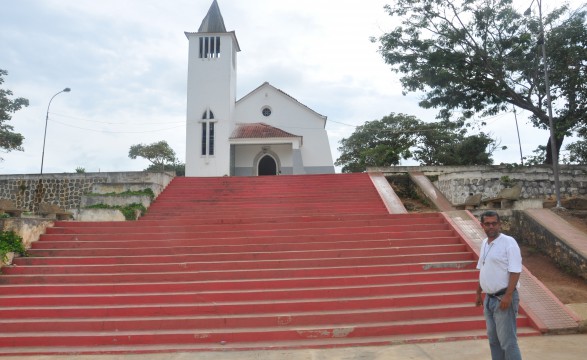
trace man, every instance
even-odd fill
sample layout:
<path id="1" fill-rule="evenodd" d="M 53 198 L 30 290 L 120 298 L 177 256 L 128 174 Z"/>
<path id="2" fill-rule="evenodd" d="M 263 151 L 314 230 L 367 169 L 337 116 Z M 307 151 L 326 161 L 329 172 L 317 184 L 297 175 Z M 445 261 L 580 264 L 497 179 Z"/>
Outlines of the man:
<path id="1" fill-rule="evenodd" d="M 485 211 L 480 218 L 481 224 L 487 236 L 483 242 L 477 267 L 480 271 L 476 302 L 477 306 L 484 305 L 484 314 L 487 326 L 487 333 L 493 360 L 512 359 L 521 359 L 521 354 L 518 345 L 516 331 L 516 317 L 518 313 L 519 297 L 517 289 L 519 277 L 522 270 L 522 262 L 520 249 L 515 239 L 501 233 L 501 224 L 499 214 L 494 211 Z M 487 294 L 483 303 L 481 295 L 482 290 Z"/>

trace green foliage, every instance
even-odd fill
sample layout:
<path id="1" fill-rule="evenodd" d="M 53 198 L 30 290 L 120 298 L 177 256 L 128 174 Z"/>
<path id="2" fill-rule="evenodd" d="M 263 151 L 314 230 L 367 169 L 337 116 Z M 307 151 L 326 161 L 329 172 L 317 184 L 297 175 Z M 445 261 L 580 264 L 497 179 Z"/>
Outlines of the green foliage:
<path id="1" fill-rule="evenodd" d="M 587 69 L 584 65 L 587 57 L 586 5 L 574 12 L 564 6 L 555 9 L 541 19 L 520 14 L 509 0 L 397 0 L 385 7 L 389 15 L 400 21 L 400 25 L 373 41 L 379 41 L 379 51 L 385 61 L 396 72 L 401 74 L 401 82 L 405 92 L 425 93 L 419 106 L 439 109 L 438 117 L 449 121 L 457 111 L 465 119 L 477 116 L 489 116 L 512 109 L 510 104 L 530 112 L 530 119 L 537 128 L 549 128 L 541 45 L 545 44 L 550 78 L 557 149 L 572 131 L 587 127 Z M 546 147 L 546 162 L 550 161 L 550 147 Z M 547 33 L 542 37 L 541 23 Z"/>
<path id="2" fill-rule="evenodd" d="M 368 122 L 358 127 L 350 137 L 341 140 L 339 149 L 341 156 L 334 162 L 338 166 L 342 166 L 342 172 L 360 172 L 365 171 L 367 167 L 381 167 L 398 165 L 401 159 L 415 158 L 422 165 L 488 165 L 492 163 L 491 155 L 496 147 L 496 142 L 483 133 L 467 136 L 463 122 L 456 122 L 444 121 L 433 123 L 426 123 L 412 116 L 392 113 L 381 120 Z"/>
<path id="3" fill-rule="evenodd" d="M 0 231 L 0 261 L 3 262 L 7 260 L 7 253 L 13 252 L 21 255 L 22 256 L 26 256 L 27 252 L 22 241 L 22 238 L 13 231 Z"/>
<path id="4" fill-rule="evenodd" d="M 166 164 L 172 164 L 176 163 L 176 155 L 172 148 L 168 145 L 166 141 L 160 141 L 155 143 L 147 145 L 141 144 L 131 145 L 129 152 L 129 158 L 134 159 L 141 157 L 146 159 L 151 162 L 153 167 L 160 169 L 157 171 L 163 171 Z"/>
<path id="5" fill-rule="evenodd" d="M 568 151 L 568 157 L 564 160 L 569 163 L 574 164 L 587 164 L 587 140 L 581 140 L 576 142 L 569 144 L 565 147 L 565 150 Z"/>
<path id="6" fill-rule="evenodd" d="M 146 188 L 141 190 L 135 191 L 128 190 L 123 192 L 117 193 L 114 192 L 102 194 L 94 193 L 89 193 L 85 195 L 90 196 L 149 196 L 152 201 L 155 197 L 155 194 L 151 188 Z"/>
<path id="7" fill-rule="evenodd" d="M 505 187 L 509 187 L 513 186 L 514 182 L 509 176 L 505 175 L 500 177 L 500 183 Z"/>
<path id="8" fill-rule="evenodd" d="M 23 98 L 9 99 L 13 94 L 11 90 L 0 89 L 0 151 L 9 152 L 13 150 L 23 151 L 22 144 L 24 137 L 20 134 L 13 131 L 14 127 L 6 123 L 12 119 L 12 114 L 24 107 L 28 107 L 29 103 L 27 99 Z M 9 75 L 7 71 L 0 69 L 0 85 L 4 83 L 3 76 Z"/>
<path id="9" fill-rule="evenodd" d="M 146 209 L 144 205 L 137 203 L 133 203 L 128 205 L 122 206 L 112 206 L 104 204 L 97 204 L 86 207 L 86 208 L 91 209 L 116 209 L 120 211 L 124 216 L 126 220 L 137 220 L 137 218 L 144 215 L 146 211 Z M 137 215 L 138 212 L 138 217 Z"/>
<path id="10" fill-rule="evenodd" d="M 543 145 L 539 145 L 533 152 L 535 155 L 527 157 L 524 157 L 526 161 L 526 165 L 530 166 L 543 164 L 545 163 L 546 155 L 546 149 L 547 147 Z"/>
<path id="11" fill-rule="evenodd" d="M 75 169 L 76 173 L 84 173 L 86 172 L 85 168 L 81 167 L 78 167 Z"/>
<path id="12" fill-rule="evenodd" d="M 175 172 L 177 176 L 185 176 L 185 163 L 174 162 L 173 164 L 165 164 L 162 169 L 160 165 L 151 164 L 145 171 L 155 172 L 166 171 L 173 171 Z"/>
<path id="13" fill-rule="evenodd" d="M 342 172 L 360 172 L 365 171 L 368 166 L 389 166 L 399 164 L 400 160 L 410 158 L 411 156 L 410 148 L 416 144 L 416 140 L 414 134 L 414 130 L 420 126 L 421 121 L 414 117 L 402 114 L 392 114 L 380 120 L 368 121 L 364 125 L 358 126 L 351 136 L 340 141 L 341 146 L 337 149 L 341 152 L 341 156 L 336 160 L 335 165 L 342 166 Z"/>

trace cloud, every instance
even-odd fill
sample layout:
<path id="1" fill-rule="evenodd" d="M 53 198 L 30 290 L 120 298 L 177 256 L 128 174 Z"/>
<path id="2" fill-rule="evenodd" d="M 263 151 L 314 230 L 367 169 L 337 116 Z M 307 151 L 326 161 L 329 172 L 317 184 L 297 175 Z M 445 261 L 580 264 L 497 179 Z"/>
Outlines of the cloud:
<path id="1" fill-rule="evenodd" d="M 0 174 L 37 173 L 40 167 L 47 104 L 54 94 L 68 86 L 72 92 L 58 95 L 51 104 L 46 141 L 44 172 L 73 172 L 77 166 L 89 171 L 125 171 L 142 170 L 149 165 L 146 161 L 128 159 L 130 145 L 167 140 L 182 162 L 185 157 L 185 126 L 188 43 L 183 31 L 196 32 L 212 0 L 124 0 L 20 0 L 7 2 L 0 13 L 0 68 L 9 71 L 4 87 L 30 100 L 31 106 L 14 114 L 11 124 L 25 136 L 24 151 L 5 154 L 0 166 Z M 326 0 L 220 0 L 219 4 L 228 30 L 235 30 L 242 51 L 238 55 L 237 94 L 240 98 L 267 81 L 329 119 L 327 126 L 334 159 L 339 140 L 351 135 L 356 125 L 385 116 L 392 112 L 410 114 L 432 121 L 436 113 L 418 108 L 418 95 L 403 96 L 398 78 L 383 61 L 369 37 L 377 37 L 395 26 L 382 8 L 388 1 Z M 490 129 L 510 147 L 517 144 L 512 116 L 492 121 Z M 519 116 L 526 151 L 546 141 L 547 136 L 525 124 L 524 116 Z M 495 155 L 498 161 L 517 161 L 519 150 Z"/>

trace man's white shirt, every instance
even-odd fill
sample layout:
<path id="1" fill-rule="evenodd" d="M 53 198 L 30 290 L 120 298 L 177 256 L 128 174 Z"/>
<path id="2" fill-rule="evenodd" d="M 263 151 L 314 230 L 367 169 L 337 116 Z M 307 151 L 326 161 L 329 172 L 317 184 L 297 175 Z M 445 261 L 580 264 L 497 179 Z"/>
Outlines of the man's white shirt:
<path id="1" fill-rule="evenodd" d="M 495 293 L 502 289 L 507 288 L 509 283 L 509 273 L 521 273 L 522 269 L 522 260 L 519 246 L 514 238 L 504 234 L 501 234 L 489 244 L 487 237 L 483 242 L 477 267 L 480 271 L 479 279 L 481 287 L 485 293 Z M 520 285 L 518 281 L 517 287 Z"/>

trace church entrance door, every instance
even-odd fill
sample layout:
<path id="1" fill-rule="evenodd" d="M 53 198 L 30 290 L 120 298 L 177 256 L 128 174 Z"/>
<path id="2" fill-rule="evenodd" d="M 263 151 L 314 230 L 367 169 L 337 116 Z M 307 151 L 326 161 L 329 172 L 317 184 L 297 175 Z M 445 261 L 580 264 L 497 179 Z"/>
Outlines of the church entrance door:
<path id="1" fill-rule="evenodd" d="M 265 155 L 259 160 L 258 167 L 258 174 L 259 176 L 266 175 L 277 175 L 277 165 L 275 160 L 269 155 Z"/>

